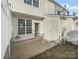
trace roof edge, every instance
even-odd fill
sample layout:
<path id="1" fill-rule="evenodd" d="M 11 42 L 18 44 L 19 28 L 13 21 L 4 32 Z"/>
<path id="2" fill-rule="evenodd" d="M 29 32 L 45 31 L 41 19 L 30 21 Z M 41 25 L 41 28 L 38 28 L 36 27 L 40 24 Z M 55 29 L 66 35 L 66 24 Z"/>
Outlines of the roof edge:
<path id="1" fill-rule="evenodd" d="M 49 1 L 62 8 L 66 10 L 67 11 L 69 11 L 57 2 L 54 0 L 49 0 Z"/>

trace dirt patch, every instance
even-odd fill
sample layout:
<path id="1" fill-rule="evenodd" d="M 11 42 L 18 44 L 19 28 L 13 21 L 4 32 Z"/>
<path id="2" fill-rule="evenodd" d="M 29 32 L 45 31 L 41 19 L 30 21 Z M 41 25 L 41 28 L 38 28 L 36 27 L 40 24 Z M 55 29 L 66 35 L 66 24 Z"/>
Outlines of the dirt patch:
<path id="1" fill-rule="evenodd" d="M 72 44 L 67 43 L 64 45 L 56 45 L 56 46 L 49 49 L 42 53 L 35 56 L 29 59 L 78 59 L 78 51 L 77 53 L 78 47 Z"/>

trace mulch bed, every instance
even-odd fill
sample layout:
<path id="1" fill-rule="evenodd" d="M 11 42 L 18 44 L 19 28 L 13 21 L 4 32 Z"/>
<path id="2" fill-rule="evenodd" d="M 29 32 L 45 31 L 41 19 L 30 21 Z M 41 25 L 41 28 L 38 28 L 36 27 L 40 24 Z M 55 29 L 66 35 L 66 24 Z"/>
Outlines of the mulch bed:
<path id="1" fill-rule="evenodd" d="M 78 59 L 78 51 L 77 53 L 78 47 L 72 44 L 65 42 L 67 43 L 63 45 L 62 43 L 61 45 L 59 44 L 57 45 L 39 54 L 29 59 Z"/>

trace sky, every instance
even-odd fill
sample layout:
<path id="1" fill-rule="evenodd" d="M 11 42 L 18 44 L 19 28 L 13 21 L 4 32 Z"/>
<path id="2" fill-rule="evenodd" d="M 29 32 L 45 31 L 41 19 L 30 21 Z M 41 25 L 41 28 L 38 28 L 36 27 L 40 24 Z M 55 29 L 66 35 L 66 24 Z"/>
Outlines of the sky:
<path id="1" fill-rule="evenodd" d="M 56 0 L 59 4 L 63 6 L 66 5 L 67 9 L 69 10 L 69 14 L 72 15 L 74 10 L 78 15 L 78 0 Z"/>

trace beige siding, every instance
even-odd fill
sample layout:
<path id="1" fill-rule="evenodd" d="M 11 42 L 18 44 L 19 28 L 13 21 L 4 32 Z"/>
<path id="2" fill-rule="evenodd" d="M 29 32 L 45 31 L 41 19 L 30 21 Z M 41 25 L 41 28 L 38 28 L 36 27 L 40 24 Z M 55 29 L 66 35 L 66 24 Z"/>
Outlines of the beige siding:
<path id="1" fill-rule="evenodd" d="M 23 2 L 25 1 L 23 0 L 11 0 L 10 4 L 11 2 L 11 10 L 17 12 L 28 14 L 39 16 L 42 16 L 43 17 L 45 13 L 46 4 L 46 0 L 39 0 L 39 8 L 33 6 Z"/>
<path id="2" fill-rule="evenodd" d="M 61 26 L 65 28 L 66 29 L 66 33 L 70 31 L 74 30 L 75 26 L 74 25 L 74 20 L 71 18 L 66 19 L 68 20 L 61 21 Z"/>
<path id="3" fill-rule="evenodd" d="M 19 18 L 24 19 L 26 18 L 27 20 L 28 18 L 29 17 L 18 16 L 16 15 L 12 15 L 12 19 L 13 31 L 13 39 L 11 40 L 16 41 L 25 40 L 30 39 L 35 37 L 35 24 L 33 23 L 39 23 L 39 33 L 42 34 L 43 34 L 43 21 L 41 20 L 34 19 L 29 18 L 29 19 L 33 20 L 32 21 L 32 34 L 30 34 L 18 35 L 18 20 Z M 20 36 L 22 38 L 16 39 L 15 39 L 16 36 Z"/>
<path id="4" fill-rule="evenodd" d="M 32 21 L 32 32 L 34 33 L 27 35 L 28 34 L 24 35 L 21 35 L 22 38 L 18 40 L 24 40 L 26 37 L 26 39 L 33 38 L 35 34 L 35 28 L 34 23 L 36 22 L 40 23 L 39 32 L 42 34 L 44 34 L 45 39 L 50 40 L 48 41 L 55 40 L 59 39 L 59 35 L 60 37 L 64 26 L 65 27 L 66 31 L 69 31 L 73 29 L 74 28 L 72 24 L 73 24 L 73 20 L 70 18 L 69 18 L 66 20 L 60 20 L 59 16 L 55 16 L 49 17 L 51 16 L 47 16 L 44 14 L 57 14 L 57 11 L 62 11 L 63 9 L 64 8 L 57 6 L 59 5 L 56 5 L 53 3 L 47 0 L 39 0 L 39 8 L 37 8 L 33 6 L 29 5 L 25 3 L 24 4 L 24 0 L 11 0 L 11 8 L 13 9 L 10 9 L 16 13 L 15 15 L 12 15 L 13 31 L 13 37 L 14 37 L 18 36 L 18 32 L 16 31 L 18 31 L 17 27 L 18 23 L 17 25 L 18 21 L 17 23 L 19 17 L 20 18 L 27 18 L 31 16 L 29 15 L 34 16 L 34 19 L 32 18 L 31 17 Z M 23 15 L 19 16 L 18 15 L 18 14 L 15 12 L 21 13 L 19 15 L 22 14 L 24 15 L 22 16 Z M 43 17 L 45 18 L 42 20 L 40 20 L 38 19 L 40 18 Z M 39 16 L 40 16 L 40 17 L 36 17 Z M 37 18 L 38 18 L 37 20 L 36 18 Z"/>
<path id="5" fill-rule="evenodd" d="M 56 5 L 55 6 L 55 14 L 57 14 L 57 11 L 62 11 L 64 9 Z"/>
<path id="6" fill-rule="evenodd" d="M 55 14 L 55 6 L 52 2 L 48 1 L 47 2 L 47 14 Z"/>
<path id="7" fill-rule="evenodd" d="M 66 12 L 64 12 L 66 16 L 68 11 L 65 9 L 63 9 L 64 7 L 63 8 L 58 6 L 59 5 L 55 5 L 55 14 L 57 14 L 57 11 L 60 11 L 62 15 L 64 10 Z"/>
<path id="8" fill-rule="evenodd" d="M 18 23 L 18 20 L 16 19 L 18 19 L 16 15 L 12 15 L 12 26 L 13 30 L 12 28 L 13 33 L 12 31 L 12 37 L 14 37 L 18 35 L 17 27 Z"/>
<path id="9" fill-rule="evenodd" d="M 4 59 L 5 53 L 6 55 L 8 45 L 10 45 L 10 43 L 12 32 L 11 20 L 11 16 L 10 11 L 8 7 L 7 0 L 2 0 L 1 5 L 1 59 Z M 9 56 L 10 58 L 10 53 Z M 7 59 L 7 58 L 6 57 L 6 59 Z"/>
<path id="10" fill-rule="evenodd" d="M 57 13 L 57 10 L 61 10 L 62 8 L 59 7 L 53 3 L 47 0 L 39 0 L 39 8 L 33 6 L 23 2 L 25 1 L 23 0 L 9 0 L 10 2 L 8 3 L 11 3 L 11 10 L 15 12 L 18 12 L 28 14 L 39 16 L 44 17 L 46 13 L 47 14 L 55 14 L 55 10 Z"/>
<path id="11" fill-rule="evenodd" d="M 44 36 L 47 41 L 51 41 L 54 40 L 52 41 L 56 40 L 55 41 L 59 40 L 59 35 L 61 38 L 61 36 L 63 29 L 64 28 L 65 28 L 65 32 L 64 35 L 65 35 L 70 31 L 74 30 L 75 26 L 74 25 L 74 20 L 73 22 L 72 18 L 67 18 L 66 20 L 62 20 L 58 17 L 60 16 L 53 16 L 51 17 L 46 17 L 46 19 L 44 21 Z"/>
<path id="12" fill-rule="evenodd" d="M 58 18 L 56 17 L 47 17 L 44 21 L 44 33 L 45 39 L 49 41 L 56 40 L 58 39 Z"/>

